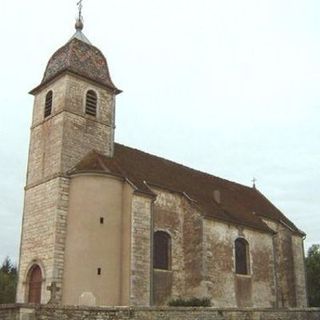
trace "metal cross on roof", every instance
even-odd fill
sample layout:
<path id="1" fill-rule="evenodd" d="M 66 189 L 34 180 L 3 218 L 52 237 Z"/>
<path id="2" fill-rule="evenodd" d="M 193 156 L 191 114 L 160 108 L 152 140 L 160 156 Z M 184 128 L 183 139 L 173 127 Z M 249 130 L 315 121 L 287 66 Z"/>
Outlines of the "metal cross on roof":
<path id="1" fill-rule="evenodd" d="M 256 187 L 256 183 L 257 179 L 254 177 L 252 180 L 254 190 Z"/>
<path id="2" fill-rule="evenodd" d="M 77 4 L 79 12 L 79 20 L 82 20 L 82 10 L 83 6 L 82 1 L 84 0 L 81 0 L 77 2 Z"/>

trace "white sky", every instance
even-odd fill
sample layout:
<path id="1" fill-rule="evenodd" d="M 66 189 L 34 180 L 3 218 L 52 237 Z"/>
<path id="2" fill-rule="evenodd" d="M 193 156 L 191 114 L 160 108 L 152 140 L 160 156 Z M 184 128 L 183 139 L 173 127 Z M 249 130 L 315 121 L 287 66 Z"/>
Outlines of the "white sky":
<path id="1" fill-rule="evenodd" d="M 106 55 L 114 83 L 125 91 L 117 99 L 116 141 L 246 185 L 251 185 L 251 179 L 256 176 L 258 188 L 300 228 L 307 233 L 306 248 L 315 243 L 320 243 L 319 225 L 320 193 L 320 125 L 320 2 L 315 0 L 89 0 L 84 0 L 85 36 Z M 7 255 L 17 259 L 23 206 L 23 197 L 33 98 L 26 93 L 39 84 L 50 56 L 73 35 L 76 12 L 76 0 L 27 0 L 1 0 L 0 13 L 1 46 L 0 55 L 0 95 L 2 120 L 0 131 L 0 261 Z"/>

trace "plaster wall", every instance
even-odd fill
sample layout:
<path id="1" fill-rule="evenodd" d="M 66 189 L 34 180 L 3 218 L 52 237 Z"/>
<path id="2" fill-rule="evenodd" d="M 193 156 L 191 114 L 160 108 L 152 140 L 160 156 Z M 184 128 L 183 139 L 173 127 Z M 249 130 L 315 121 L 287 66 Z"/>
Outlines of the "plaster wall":
<path id="1" fill-rule="evenodd" d="M 129 265 L 130 248 L 127 243 L 130 232 L 130 222 L 128 214 L 130 207 L 130 191 L 124 187 L 125 183 L 121 179 L 106 175 L 83 174 L 71 178 L 66 244 L 65 265 L 62 303 L 68 305 L 87 304 L 81 296 L 90 294 L 95 300 L 95 305 L 129 305 L 129 297 L 127 289 L 129 285 Z"/>

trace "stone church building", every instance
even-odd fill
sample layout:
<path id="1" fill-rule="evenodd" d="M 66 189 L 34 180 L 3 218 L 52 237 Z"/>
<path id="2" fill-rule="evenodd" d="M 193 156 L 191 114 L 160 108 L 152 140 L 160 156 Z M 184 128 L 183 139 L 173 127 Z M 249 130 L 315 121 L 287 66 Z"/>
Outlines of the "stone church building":
<path id="1" fill-rule="evenodd" d="M 214 307 L 250 307 L 273 308 L 307 306 L 303 244 L 304 234 L 294 224 L 254 187 L 247 187 L 114 142 L 116 96 L 121 92 L 112 82 L 105 57 L 82 33 L 83 23 L 78 19 L 75 35 L 49 59 L 41 84 L 30 92 L 35 96 L 32 122 L 21 241 L 17 303 L 44 303 L 52 302 L 65 305 L 134 306 L 166 305 L 172 298 L 209 297 Z"/>

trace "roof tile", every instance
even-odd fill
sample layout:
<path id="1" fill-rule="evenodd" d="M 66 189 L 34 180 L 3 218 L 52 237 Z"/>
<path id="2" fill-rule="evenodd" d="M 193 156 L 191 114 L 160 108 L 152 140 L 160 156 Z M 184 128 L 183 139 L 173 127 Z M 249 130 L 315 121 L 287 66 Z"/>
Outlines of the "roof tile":
<path id="1" fill-rule="evenodd" d="M 107 167 L 110 173 L 129 179 L 141 192 L 151 192 L 144 182 L 151 186 L 159 186 L 165 189 L 178 192 L 185 193 L 192 199 L 195 200 L 203 215 L 236 224 L 245 225 L 265 231 L 271 232 L 271 229 L 263 222 L 262 217 L 287 224 L 291 229 L 300 234 L 302 233 L 292 222 L 263 195 L 258 190 L 208 174 L 144 152 L 115 143 L 114 157 L 110 158 L 93 151 L 85 157 L 71 170 L 70 174 L 92 171 L 105 172 Z M 217 203 L 214 199 L 213 192 L 219 189 L 221 197 L 221 202 Z"/>

